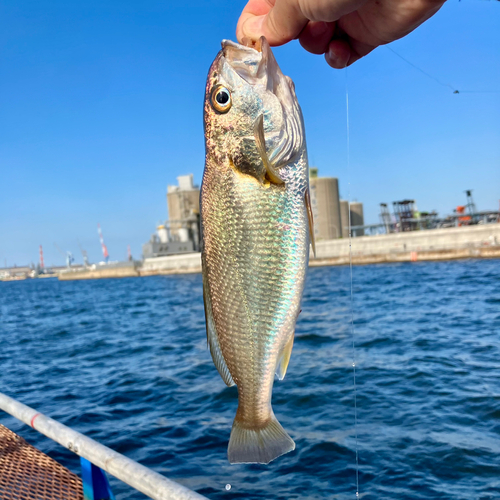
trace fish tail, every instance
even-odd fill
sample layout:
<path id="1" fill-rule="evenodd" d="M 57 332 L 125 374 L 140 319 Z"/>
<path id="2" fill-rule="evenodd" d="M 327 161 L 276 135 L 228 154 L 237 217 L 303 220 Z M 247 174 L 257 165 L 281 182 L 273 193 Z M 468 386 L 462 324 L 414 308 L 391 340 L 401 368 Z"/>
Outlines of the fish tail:
<path id="1" fill-rule="evenodd" d="M 295 443 L 280 424 L 272 411 L 271 412 L 270 419 L 264 427 L 257 428 L 244 426 L 241 418 L 237 414 L 232 427 L 228 449 L 228 459 L 231 464 L 240 463 L 256 463 L 267 464 L 276 458 L 295 449 Z"/>

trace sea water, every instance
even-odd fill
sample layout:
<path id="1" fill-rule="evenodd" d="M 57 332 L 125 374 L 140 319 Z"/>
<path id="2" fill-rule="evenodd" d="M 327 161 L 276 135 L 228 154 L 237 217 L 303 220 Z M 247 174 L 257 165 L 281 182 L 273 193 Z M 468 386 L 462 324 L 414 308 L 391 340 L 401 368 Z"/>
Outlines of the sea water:
<path id="1" fill-rule="evenodd" d="M 206 345 L 201 275 L 187 275 L 87 281 L 32 280 L 0 283 L 0 391 L 89 436 L 123 454 L 212 499 L 355 499 L 355 444 L 352 337 L 350 327 L 350 276 L 348 267 L 310 268 L 297 326 L 293 353 L 285 380 L 274 384 L 273 406 L 278 419 L 296 442 L 296 450 L 266 465 L 229 465 L 225 454 L 237 403 L 237 388 L 227 388 L 218 375 Z M 357 394 L 360 499 L 452 499 L 477 500 L 500 499 L 500 260 L 473 260 L 456 262 L 373 265 L 353 268 L 353 298 Z M 0 411 L 0 422 L 78 474 L 77 456 Z M 114 478 L 110 478 L 117 500 L 146 498 Z"/>

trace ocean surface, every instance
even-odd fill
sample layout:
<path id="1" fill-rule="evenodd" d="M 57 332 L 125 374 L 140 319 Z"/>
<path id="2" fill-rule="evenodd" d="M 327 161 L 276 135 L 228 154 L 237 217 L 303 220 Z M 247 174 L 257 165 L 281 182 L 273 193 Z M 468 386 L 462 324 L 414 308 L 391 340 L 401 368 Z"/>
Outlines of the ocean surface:
<path id="1" fill-rule="evenodd" d="M 296 331 L 294 350 L 285 380 L 274 384 L 273 405 L 278 419 L 296 442 L 297 449 L 267 465 L 229 465 L 225 454 L 237 402 L 237 389 L 226 387 L 215 370 L 206 344 L 201 275 L 193 275 L 70 282 L 43 280 L 0 283 L 0 391 L 1 391 L 212 499 L 356 499 L 355 425 L 349 267 L 311 268 Z M 353 267 L 353 304 L 356 375 L 360 499 L 452 499 L 475 500 L 500 499 L 500 260 L 461 261 Z M 80 472 L 77 456 L 0 411 L 0 422 L 74 471 Z M 110 478 L 117 500 L 146 498 L 114 478 Z"/>

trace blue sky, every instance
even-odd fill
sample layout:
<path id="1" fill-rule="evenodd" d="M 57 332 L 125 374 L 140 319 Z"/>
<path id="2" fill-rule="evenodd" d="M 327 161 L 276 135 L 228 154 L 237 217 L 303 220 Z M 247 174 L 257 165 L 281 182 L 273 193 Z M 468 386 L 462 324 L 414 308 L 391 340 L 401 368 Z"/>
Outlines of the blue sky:
<path id="1" fill-rule="evenodd" d="M 102 259 L 96 225 L 100 222 L 112 260 L 125 259 L 129 243 L 136 258 L 158 223 L 167 217 L 165 193 L 167 184 L 175 184 L 177 176 L 191 172 L 200 183 L 204 159 L 202 103 L 206 73 L 224 38 L 234 38 L 235 24 L 245 2 L 233 0 L 173 2 L 165 1 L 127 1 L 19 1 L 0 4 L 0 266 L 37 262 L 39 243 L 44 246 L 46 264 L 63 264 L 63 259 L 53 244 L 70 251 L 81 261 L 77 239 L 88 252 L 91 262 Z M 283 71 L 293 78 L 305 117 L 310 163 L 320 168 L 320 175 L 340 177 L 341 195 L 364 202 L 366 223 L 378 222 L 378 204 L 406 198 L 416 198 L 419 209 L 450 213 L 455 206 L 465 203 L 464 189 L 472 189 L 478 209 L 498 209 L 500 191 L 500 2 L 475 0 L 449 0 L 437 15 L 403 40 L 390 45 L 397 52 L 441 81 L 461 90 L 498 91 L 453 94 L 450 88 L 435 83 L 383 46 L 347 70 L 350 108 L 350 168 L 348 172 L 346 151 L 345 72 L 329 68 L 321 56 L 310 55 L 295 42 L 274 51 Z"/>

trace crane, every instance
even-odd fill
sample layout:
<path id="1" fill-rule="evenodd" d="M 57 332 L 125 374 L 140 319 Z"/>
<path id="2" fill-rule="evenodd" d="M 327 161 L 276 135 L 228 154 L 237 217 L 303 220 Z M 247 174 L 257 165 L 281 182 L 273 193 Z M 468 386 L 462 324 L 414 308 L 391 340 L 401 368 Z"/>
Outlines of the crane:
<path id="1" fill-rule="evenodd" d="M 66 260 L 66 264 L 67 268 L 71 268 L 71 264 L 74 262 L 74 258 L 72 252 L 68 251 L 67 251 L 65 255 L 64 253 L 56 243 L 54 241 L 54 245 L 56 248 Z"/>
<path id="2" fill-rule="evenodd" d="M 40 243 L 39 249 L 39 253 L 40 261 L 39 266 L 40 264 L 40 269 L 43 270 L 45 266 L 44 265 L 43 249 L 41 244 Z"/>
<path id="3" fill-rule="evenodd" d="M 83 249 L 78 239 L 77 238 L 77 242 L 81 252 L 82 253 L 83 261 L 85 267 L 89 267 L 89 263 L 87 251 Z"/>
<path id="4" fill-rule="evenodd" d="M 98 232 L 102 250 L 105 262 L 108 263 L 109 259 L 109 254 L 106 246 L 104 242 L 102 233 L 101 228 L 99 222 L 98 224 Z"/>

